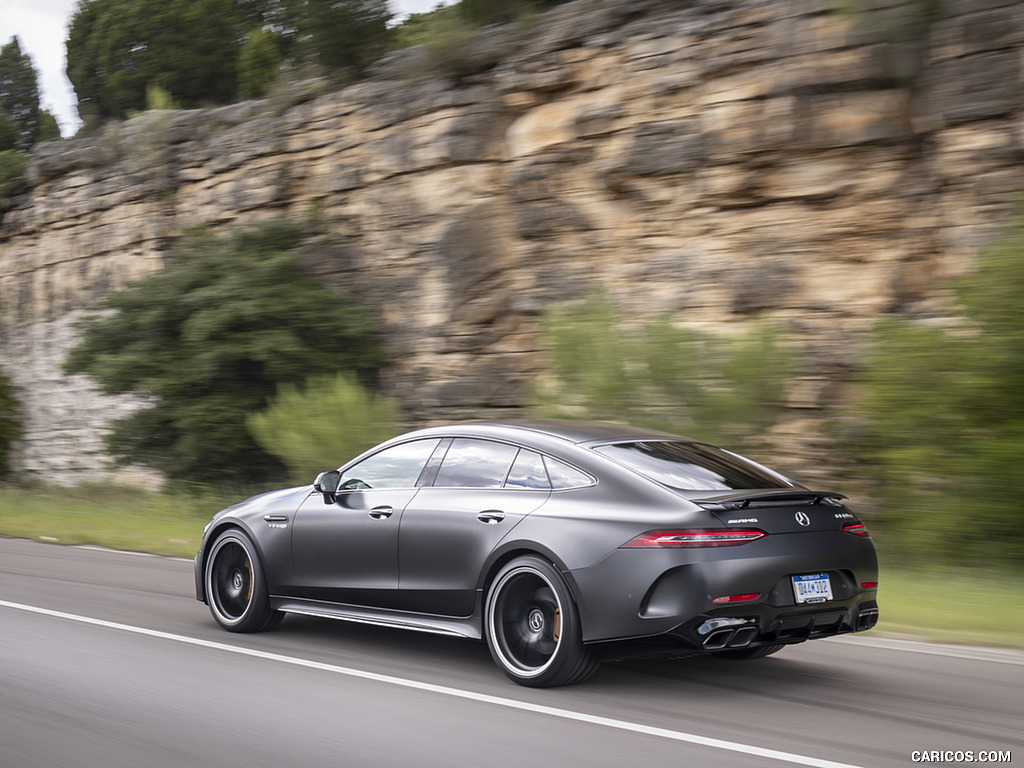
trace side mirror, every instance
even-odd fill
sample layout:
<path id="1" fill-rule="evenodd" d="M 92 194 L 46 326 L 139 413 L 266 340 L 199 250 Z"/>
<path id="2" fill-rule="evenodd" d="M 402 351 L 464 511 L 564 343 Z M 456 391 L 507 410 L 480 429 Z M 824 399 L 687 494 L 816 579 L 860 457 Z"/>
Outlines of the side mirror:
<path id="1" fill-rule="evenodd" d="M 336 495 L 341 479 L 341 473 L 336 470 L 319 473 L 313 484 L 316 491 L 322 493 L 325 504 L 333 504 L 336 500 Z"/>

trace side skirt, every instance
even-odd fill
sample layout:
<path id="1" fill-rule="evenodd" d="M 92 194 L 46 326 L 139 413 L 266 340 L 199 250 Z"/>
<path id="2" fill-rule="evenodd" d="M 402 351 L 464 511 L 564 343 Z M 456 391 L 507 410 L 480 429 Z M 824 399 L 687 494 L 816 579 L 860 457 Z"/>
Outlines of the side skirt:
<path id="1" fill-rule="evenodd" d="M 291 598 L 271 597 L 271 608 L 288 613 L 400 629 L 479 640 L 482 640 L 481 623 L 477 617 L 456 618 L 403 612 L 399 611 Z"/>

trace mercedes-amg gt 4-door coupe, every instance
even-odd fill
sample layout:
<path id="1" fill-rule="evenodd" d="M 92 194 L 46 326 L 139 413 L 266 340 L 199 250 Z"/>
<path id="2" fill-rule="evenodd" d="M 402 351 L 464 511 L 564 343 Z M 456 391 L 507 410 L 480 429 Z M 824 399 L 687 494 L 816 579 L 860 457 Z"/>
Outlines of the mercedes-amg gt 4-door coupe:
<path id="1" fill-rule="evenodd" d="M 876 551 L 866 528 L 837 493 L 813 490 L 735 453 L 675 435 L 606 423 L 536 421 L 513 423 L 473 423 L 417 430 L 388 440 L 336 470 L 322 472 L 312 485 L 261 494 L 219 512 L 206 527 L 195 561 L 195 591 L 221 627 L 234 633 L 267 630 L 288 612 L 482 639 L 502 673 L 518 684 L 539 688 L 583 681 L 602 661 L 656 653 L 679 658 L 703 653 L 736 660 L 759 658 L 804 641 L 871 629 L 878 619 Z"/>

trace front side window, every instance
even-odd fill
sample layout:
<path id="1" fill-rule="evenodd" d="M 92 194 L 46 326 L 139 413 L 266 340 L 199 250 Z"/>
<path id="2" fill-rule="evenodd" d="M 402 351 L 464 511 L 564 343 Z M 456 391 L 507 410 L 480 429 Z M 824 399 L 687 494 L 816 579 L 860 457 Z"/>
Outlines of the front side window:
<path id="1" fill-rule="evenodd" d="M 340 482 L 338 491 L 378 488 L 390 489 L 415 487 L 420 474 L 440 440 L 436 438 L 412 441 L 392 446 L 369 457 L 345 470 Z"/>
<path id="2" fill-rule="evenodd" d="M 520 449 L 508 444 L 468 438 L 458 438 L 453 441 L 446 454 L 434 483 L 434 487 L 495 488 L 502 487 Z"/>
<path id="3" fill-rule="evenodd" d="M 673 441 L 644 441 L 598 446 L 594 450 L 618 461 L 650 479 L 676 489 L 685 490 L 740 490 L 790 488 L 795 486 L 781 477 L 736 455 L 705 444 Z"/>

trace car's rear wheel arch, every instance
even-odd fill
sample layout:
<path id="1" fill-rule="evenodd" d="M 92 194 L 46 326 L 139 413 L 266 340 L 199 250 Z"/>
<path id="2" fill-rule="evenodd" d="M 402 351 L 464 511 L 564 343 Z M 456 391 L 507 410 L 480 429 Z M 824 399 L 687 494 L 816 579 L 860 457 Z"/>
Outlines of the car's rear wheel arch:
<path id="1" fill-rule="evenodd" d="M 530 544 L 522 544 L 507 548 L 495 553 L 482 570 L 481 577 L 477 590 L 481 602 L 479 615 L 483 615 L 483 605 L 494 581 L 500 571 L 510 562 L 520 557 L 531 556 L 539 557 L 550 563 L 558 570 L 565 581 L 573 599 L 577 606 L 581 606 L 579 587 L 561 560 L 544 547 Z"/>

